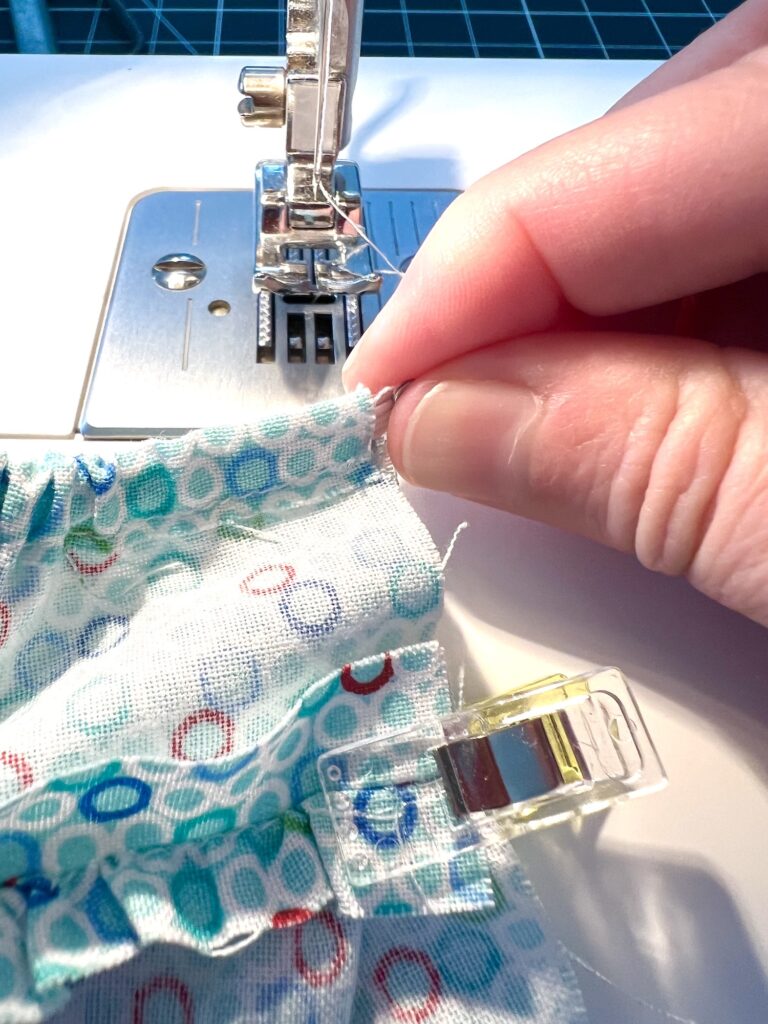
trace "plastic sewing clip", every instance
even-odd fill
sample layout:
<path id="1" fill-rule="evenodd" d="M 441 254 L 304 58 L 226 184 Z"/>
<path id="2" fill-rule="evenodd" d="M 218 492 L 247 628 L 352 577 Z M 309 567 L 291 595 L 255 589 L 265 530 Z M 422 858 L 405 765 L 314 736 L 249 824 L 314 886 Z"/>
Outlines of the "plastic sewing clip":
<path id="1" fill-rule="evenodd" d="M 460 852 L 504 841 L 524 833 L 606 808 L 616 802 L 658 790 L 666 784 L 665 773 L 625 678 L 616 668 L 606 668 L 571 678 L 555 675 L 466 707 L 405 731 L 331 751 L 318 758 L 319 773 L 341 857 L 352 885 L 364 885 L 454 857 Z"/>

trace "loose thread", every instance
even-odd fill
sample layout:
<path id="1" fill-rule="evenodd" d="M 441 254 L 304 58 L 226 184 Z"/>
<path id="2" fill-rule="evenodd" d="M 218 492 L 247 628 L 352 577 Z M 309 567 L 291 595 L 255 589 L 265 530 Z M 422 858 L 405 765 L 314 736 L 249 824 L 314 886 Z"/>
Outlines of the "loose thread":
<path id="1" fill-rule="evenodd" d="M 267 543 L 278 544 L 282 541 L 279 537 L 271 536 L 255 528 L 237 522 L 225 520 L 221 522 L 221 526 L 229 530 L 250 534 L 257 539 Z"/>
<path id="2" fill-rule="evenodd" d="M 250 946 L 262 936 L 263 932 L 259 931 L 254 933 L 250 933 L 233 939 L 219 947 L 209 948 L 207 952 L 211 957 L 223 957 L 240 952 Z"/>
<path id="3" fill-rule="evenodd" d="M 397 389 L 392 386 L 386 386 L 376 393 L 373 400 L 374 404 L 374 408 L 382 404 L 394 404 L 395 393 Z"/>
<path id="4" fill-rule="evenodd" d="M 74 570 L 81 585 L 85 587 L 85 581 L 74 558 L 66 548 L 64 554 L 65 559 L 72 569 Z"/>
<path id="5" fill-rule="evenodd" d="M 402 279 L 405 275 L 392 262 L 384 252 L 371 239 L 360 225 L 350 218 L 334 199 L 319 179 L 315 183 L 317 188 L 329 204 L 354 230 L 364 241 L 384 262 L 389 269 L 385 270 L 380 268 L 378 272 L 384 274 L 390 274 Z"/>
<path id="6" fill-rule="evenodd" d="M 386 432 L 390 415 L 395 403 L 395 389 L 388 385 L 378 392 L 375 397 L 373 402 L 374 420 L 374 438 L 379 438 Z"/>
<path id="7" fill-rule="evenodd" d="M 466 520 L 458 525 L 447 548 L 441 563 L 441 570 L 444 571 L 451 556 L 459 536 L 469 525 Z"/>
<path id="8" fill-rule="evenodd" d="M 681 1016 L 656 1006 L 643 998 L 632 994 L 628 992 L 577 954 L 567 946 L 561 943 L 564 950 L 570 959 L 583 969 L 613 989 L 633 1002 L 659 1017 L 675 1024 L 703 1024 L 691 1018 Z"/>
<path id="9" fill-rule="evenodd" d="M 457 709 L 463 709 L 464 707 L 465 676 L 466 676 L 464 661 L 462 661 L 456 673 L 456 691 Z"/>
<path id="10" fill-rule="evenodd" d="M 325 187 L 321 179 L 329 85 L 329 74 L 331 51 L 333 8 L 333 0 L 326 0 L 325 6 L 321 6 L 321 38 L 323 46 L 323 57 L 319 69 L 320 75 L 318 105 L 316 109 L 314 151 L 312 174 L 314 191 L 319 192 L 329 204 L 354 230 L 363 240 L 384 262 L 389 270 L 379 269 L 377 273 L 390 274 L 401 278 L 405 275 L 370 238 L 359 224 L 354 222 L 336 202 Z"/>

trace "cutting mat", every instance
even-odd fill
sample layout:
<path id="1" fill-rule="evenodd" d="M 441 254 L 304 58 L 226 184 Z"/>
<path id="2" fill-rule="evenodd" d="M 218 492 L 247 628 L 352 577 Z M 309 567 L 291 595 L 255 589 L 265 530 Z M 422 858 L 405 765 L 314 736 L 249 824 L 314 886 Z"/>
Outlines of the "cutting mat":
<path id="1" fill-rule="evenodd" d="M 616 59 L 664 59 L 681 48 L 738 4 L 736 0 L 367 0 L 365 10 L 362 53 L 367 56 L 520 57 Z M 285 3 L 268 0 L 124 0 L 147 41 L 142 53 L 156 54 L 245 55 L 275 55 L 283 51 Z M 52 18 L 61 53 L 125 53 L 127 41 L 105 0 L 51 0 Z M 8 9 L 0 6 L 0 52 L 13 52 L 14 46 Z"/>

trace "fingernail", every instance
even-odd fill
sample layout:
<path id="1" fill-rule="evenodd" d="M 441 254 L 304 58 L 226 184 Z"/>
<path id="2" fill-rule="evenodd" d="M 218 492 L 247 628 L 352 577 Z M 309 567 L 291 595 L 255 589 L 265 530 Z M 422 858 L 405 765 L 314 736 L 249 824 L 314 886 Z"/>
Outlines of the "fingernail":
<path id="1" fill-rule="evenodd" d="M 393 394 L 393 401 L 396 402 L 398 401 L 404 392 L 413 382 L 412 380 L 407 380 L 395 388 Z"/>
<path id="2" fill-rule="evenodd" d="M 511 384 L 492 381 L 430 381 L 408 386 L 395 404 L 399 422 L 407 417 L 398 459 L 404 476 L 416 485 L 446 491 L 493 504 L 499 501 L 499 492 L 509 489 L 518 466 L 516 460 L 529 428 L 536 418 L 539 407 L 538 399 L 527 389 Z"/>

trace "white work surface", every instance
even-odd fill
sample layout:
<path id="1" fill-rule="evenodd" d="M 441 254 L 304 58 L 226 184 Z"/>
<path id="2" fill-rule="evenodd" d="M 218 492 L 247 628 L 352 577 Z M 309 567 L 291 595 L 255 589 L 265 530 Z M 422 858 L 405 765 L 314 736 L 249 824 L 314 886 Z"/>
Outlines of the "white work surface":
<path id="1" fill-rule="evenodd" d="M 464 661 L 470 696 L 555 672 L 615 663 L 629 675 L 671 780 L 668 790 L 584 821 L 580 829 L 560 826 L 519 841 L 518 849 L 568 949 L 612 981 L 613 986 L 577 966 L 593 1024 L 658 1024 L 668 1013 L 703 1024 L 766 1024 L 768 1015 L 768 632 L 696 595 L 685 583 L 652 576 L 627 558 L 534 524 L 447 498 L 409 490 L 409 495 L 443 549 L 459 520 L 470 521 L 448 565 L 448 638 L 453 664 Z M 235 110 L 239 58 L 0 57 L 0 329 L 2 394 L 0 435 L 70 436 L 125 208 L 134 194 L 159 187 L 250 187 L 255 160 L 280 155 L 281 133 L 241 129 Z M 654 66 L 648 63 L 370 59 L 361 63 L 351 157 L 360 163 L 364 187 L 459 187 L 541 141 L 598 115 Z"/>

